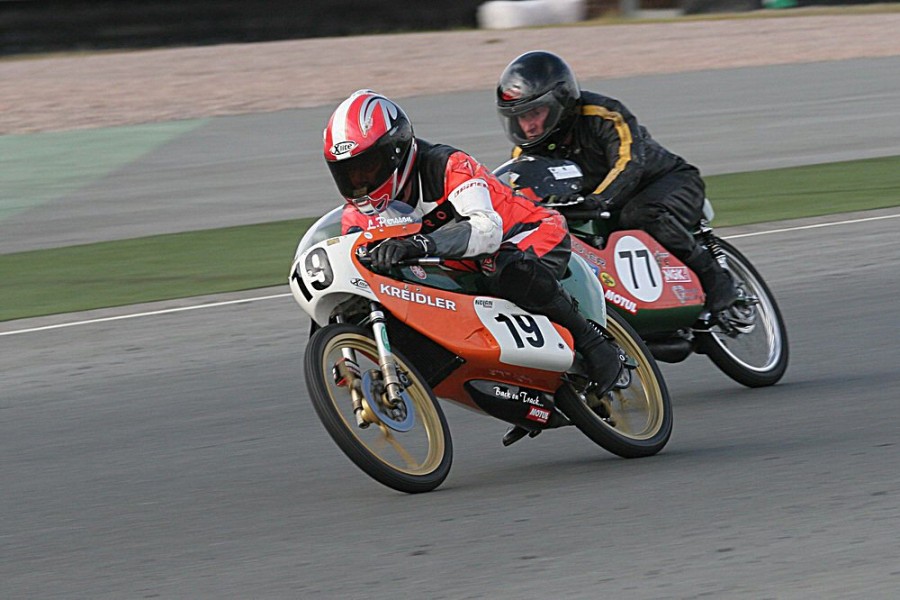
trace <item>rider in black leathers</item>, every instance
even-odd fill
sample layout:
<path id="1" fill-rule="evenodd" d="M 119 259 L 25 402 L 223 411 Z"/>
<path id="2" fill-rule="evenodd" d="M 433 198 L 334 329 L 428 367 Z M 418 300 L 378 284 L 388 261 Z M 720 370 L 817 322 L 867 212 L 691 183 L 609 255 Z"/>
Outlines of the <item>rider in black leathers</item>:
<path id="1" fill-rule="evenodd" d="M 572 197 L 557 199 L 558 202 L 577 202 L 577 209 L 595 208 L 617 214 L 619 229 L 643 229 L 658 240 L 697 274 L 706 295 L 706 308 L 713 312 L 725 310 L 737 299 L 737 292 L 732 279 L 707 249 L 697 243 L 690 230 L 700 222 L 705 194 L 705 186 L 698 169 L 656 142 L 628 109 L 618 100 L 596 93 L 582 91 L 570 67 L 559 57 L 549 52 L 535 51 L 521 55 L 510 63 L 501 75 L 496 93 L 497 107 L 508 137 L 516 146 L 512 155 L 530 154 L 570 160 L 578 164 L 584 175 L 584 187 Z"/>

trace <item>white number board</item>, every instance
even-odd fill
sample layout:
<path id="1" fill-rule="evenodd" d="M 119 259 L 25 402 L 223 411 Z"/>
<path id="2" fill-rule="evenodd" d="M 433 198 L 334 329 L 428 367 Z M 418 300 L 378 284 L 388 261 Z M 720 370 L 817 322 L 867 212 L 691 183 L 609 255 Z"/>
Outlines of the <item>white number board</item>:
<path id="1" fill-rule="evenodd" d="M 645 302 L 653 302 L 659 298 L 663 289 L 663 283 L 661 271 L 655 257 L 642 241 L 632 236 L 624 236 L 617 241 L 614 251 L 615 268 L 618 275 L 617 279 L 633 297 Z"/>
<path id="2" fill-rule="evenodd" d="M 476 297 L 474 307 L 478 318 L 496 340 L 501 349 L 500 362 L 506 364 L 561 372 L 567 370 L 573 362 L 573 352 L 560 335 L 547 317 L 529 313 L 511 302 L 495 298 Z"/>

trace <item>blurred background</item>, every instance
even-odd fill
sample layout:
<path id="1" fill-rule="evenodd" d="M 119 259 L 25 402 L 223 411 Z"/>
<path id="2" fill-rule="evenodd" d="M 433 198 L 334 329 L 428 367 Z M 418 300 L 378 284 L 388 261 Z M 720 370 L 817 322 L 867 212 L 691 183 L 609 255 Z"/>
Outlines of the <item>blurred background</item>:
<path id="1" fill-rule="evenodd" d="M 445 30 L 477 27 L 502 28 L 622 16 L 651 16 L 655 13 L 688 14 L 827 5 L 869 4 L 867 0 L 494 0 L 456 0 L 452 2 L 426 2 L 415 0 L 81 0 L 20 1 L 0 0 L 0 55 L 81 50 L 138 48 L 256 42 L 303 38 L 429 30 Z"/>

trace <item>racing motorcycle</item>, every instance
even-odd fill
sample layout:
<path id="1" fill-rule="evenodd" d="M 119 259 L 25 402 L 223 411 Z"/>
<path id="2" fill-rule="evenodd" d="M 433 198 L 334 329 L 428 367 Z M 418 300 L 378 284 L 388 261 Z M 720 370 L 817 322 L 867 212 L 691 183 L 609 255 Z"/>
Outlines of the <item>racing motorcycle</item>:
<path id="1" fill-rule="evenodd" d="M 648 457 L 662 450 L 671 435 L 673 415 L 668 391 L 656 362 L 645 344 L 622 317 L 606 310 L 602 289 L 587 262 L 573 254 L 563 285 L 579 302 L 586 317 L 617 345 L 624 369 L 610 391 L 603 393 L 592 385 L 567 329 L 485 292 L 483 276 L 446 268 L 438 258 L 412 259 L 384 273 L 370 269 L 369 249 L 382 240 L 416 234 L 422 222 L 404 202 L 391 202 L 382 213 L 370 217 L 367 230 L 341 235 L 341 207 L 325 215 L 308 230 L 298 245 L 288 281 L 295 300 L 313 321 L 304 361 L 305 382 L 317 415 L 336 444 L 364 472 L 386 486 L 407 493 L 427 492 L 439 486 L 447 476 L 453 459 L 449 427 L 437 398 L 448 400 L 515 425 L 532 437 L 545 430 L 573 425 L 607 451 L 625 458 Z"/>
<path id="2" fill-rule="evenodd" d="M 681 362 L 693 353 L 704 354 L 723 372 L 735 381 L 749 387 L 769 386 L 779 381 L 787 368 L 789 352 L 786 328 L 777 302 L 759 272 L 737 248 L 715 235 L 709 224 L 714 216 L 711 204 L 706 198 L 701 221 L 692 233 L 733 277 L 740 297 L 730 309 L 715 315 L 704 309 L 705 296 L 696 274 L 651 236 L 640 230 L 617 230 L 614 216 L 606 211 L 579 209 L 577 204 L 554 204 L 554 200 L 582 189 L 582 171 L 572 161 L 520 155 L 494 170 L 495 175 L 525 196 L 549 206 L 563 207 L 571 231 L 573 252 L 583 258 L 603 284 L 605 300 L 640 333 L 656 360 L 669 363 Z"/>

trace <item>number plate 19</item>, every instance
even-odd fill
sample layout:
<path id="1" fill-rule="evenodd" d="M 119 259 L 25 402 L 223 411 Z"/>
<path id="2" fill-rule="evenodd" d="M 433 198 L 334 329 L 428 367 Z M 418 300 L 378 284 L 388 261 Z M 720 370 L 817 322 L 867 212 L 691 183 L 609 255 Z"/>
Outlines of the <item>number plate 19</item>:
<path id="1" fill-rule="evenodd" d="M 567 370 L 573 362 L 573 352 L 547 317 L 529 313 L 511 302 L 494 298 L 476 297 L 474 301 L 474 308 L 479 319 L 496 340 L 500 348 L 500 362 L 511 365 L 561 372 Z"/>

